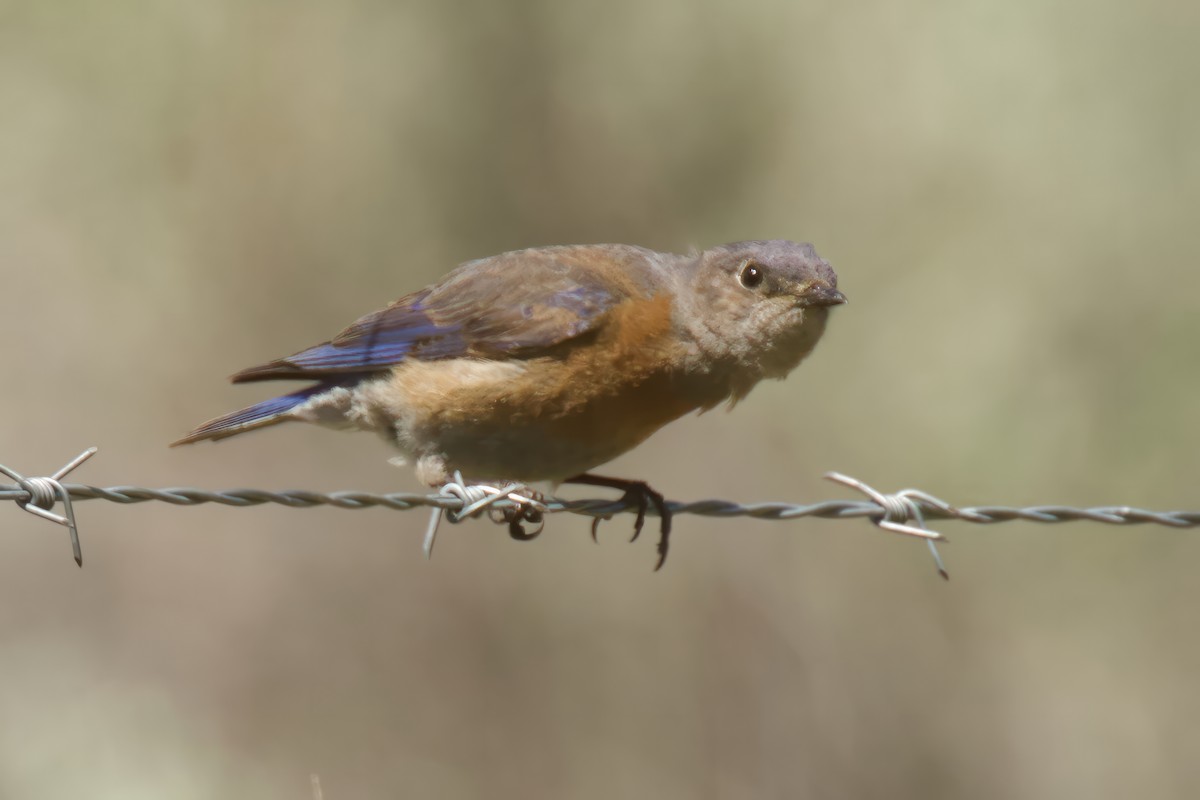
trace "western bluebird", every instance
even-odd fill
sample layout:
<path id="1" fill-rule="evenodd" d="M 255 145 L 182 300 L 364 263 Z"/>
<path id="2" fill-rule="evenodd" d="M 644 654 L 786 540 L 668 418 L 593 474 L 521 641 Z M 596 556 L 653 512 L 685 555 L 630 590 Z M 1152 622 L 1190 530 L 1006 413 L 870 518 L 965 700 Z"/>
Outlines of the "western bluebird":
<path id="1" fill-rule="evenodd" d="M 815 347 L 825 328 L 829 307 L 846 302 L 832 268 L 807 244 L 775 240 L 731 243 L 691 255 L 666 254 L 623 244 L 564 246 L 520 250 L 465 263 L 441 280 L 357 321 L 329 341 L 284 358 L 237 372 L 231 381 L 310 380 L 315 384 L 209 421 L 175 444 L 219 439 L 290 420 L 379 433 L 414 463 L 419 480 L 435 487 L 457 470 L 470 478 L 588 484 L 622 489 L 640 509 L 634 532 L 639 531 L 649 502 L 661 515 L 660 568 L 666 554 L 671 517 L 662 496 L 641 482 L 592 476 L 587 471 L 631 449 L 667 423 L 690 412 L 709 410 L 727 399 L 731 407 L 764 378 L 784 378 Z"/>

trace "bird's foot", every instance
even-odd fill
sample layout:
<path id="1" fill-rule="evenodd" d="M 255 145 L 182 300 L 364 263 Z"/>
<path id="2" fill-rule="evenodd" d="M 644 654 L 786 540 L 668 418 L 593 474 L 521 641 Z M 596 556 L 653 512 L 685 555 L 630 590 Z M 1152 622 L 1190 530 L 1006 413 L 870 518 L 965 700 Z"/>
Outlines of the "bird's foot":
<path id="1" fill-rule="evenodd" d="M 586 473 L 568 479 L 563 483 L 570 483 L 619 489 L 623 490 L 621 501 L 636 508 L 636 517 L 631 542 L 637 539 L 643 527 L 648 509 L 652 505 L 660 517 L 660 536 L 657 549 L 659 558 L 654 570 L 661 569 L 667 556 L 672 520 L 672 513 L 663 495 L 652 488 L 645 482 L 605 477 Z M 598 525 L 602 519 L 610 519 L 612 516 L 598 516 L 593 519 L 591 532 L 593 540 L 597 540 Z"/>
<path id="2" fill-rule="evenodd" d="M 545 524 L 545 496 L 540 492 L 523 486 L 509 490 L 506 496 L 514 504 L 508 507 L 491 509 L 493 518 L 498 523 L 507 524 L 510 537 L 518 541 L 529 541 L 541 534 Z M 533 530 L 527 531 L 523 523 L 529 523 L 536 526 Z"/>

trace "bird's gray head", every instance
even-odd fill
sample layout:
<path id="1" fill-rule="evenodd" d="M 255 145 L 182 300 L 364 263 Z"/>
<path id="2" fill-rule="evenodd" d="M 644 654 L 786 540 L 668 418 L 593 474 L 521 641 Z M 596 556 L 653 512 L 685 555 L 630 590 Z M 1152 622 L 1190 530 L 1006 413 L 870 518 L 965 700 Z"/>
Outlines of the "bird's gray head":
<path id="1" fill-rule="evenodd" d="M 738 399 L 762 378 L 783 378 L 815 347 L 824 329 L 830 307 L 847 302 L 845 297 L 837 288 L 837 277 L 830 265 L 818 256 L 811 244 L 781 240 L 733 242 L 704 251 L 693 265 L 692 284 L 693 309 L 683 311 L 695 316 L 683 322 L 708 357 L 730 368 L 733 399 Z"/>

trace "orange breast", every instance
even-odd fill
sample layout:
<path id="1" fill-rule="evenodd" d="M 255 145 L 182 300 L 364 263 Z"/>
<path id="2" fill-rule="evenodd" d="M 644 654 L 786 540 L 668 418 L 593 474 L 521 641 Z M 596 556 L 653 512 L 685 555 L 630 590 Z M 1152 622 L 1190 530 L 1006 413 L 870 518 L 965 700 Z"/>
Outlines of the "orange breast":
<path id="1" fill-rule="evenodd" d="M 634 447 L 665 424 L 693 410 L 720 402 L 723 390 L 700 377 L 683 375 L 678 367 L 687 351 L 672 336 L 670 297 L 663 295 L 620 305 L 598 333 L 565 344 L 560 354 L 513 362 L 476 362 L 474 366 L 453 361 L 409 365 L 397 370 L 392 387 L 395 396 L 403 398 L 414 449 L 445 454 L 448 462 L 468 475 L 532 480 L 557 479 L 588 470 Z"/>

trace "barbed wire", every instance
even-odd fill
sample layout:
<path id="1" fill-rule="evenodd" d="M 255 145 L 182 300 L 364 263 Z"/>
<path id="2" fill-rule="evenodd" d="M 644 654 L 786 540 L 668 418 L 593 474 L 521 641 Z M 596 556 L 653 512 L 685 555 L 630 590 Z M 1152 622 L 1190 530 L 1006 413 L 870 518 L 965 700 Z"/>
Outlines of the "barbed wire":
<path id="1" fill-rule="evenodd" d="M 73 501 L 100 500 L 123 504 L 161 502 L 185 507 L 212 503 L 240 508 L 274 503 L 291 508 L 331 507 L 350 509 L 381 507 L 399 510 L 430 508 L 432 512 L 424 543 L 426 555 L 431 555 L 439 523 L 443 517 L 454 523 L 488 514 L 499 522 L 527 521 L 541 524 L 543 514 L 572 513 L 590 516 L 597 521 L 626 511 L 647 512 L 632 498 L 567 500 L 544 497 L 518 482 L 500 486 L 466 483 L 459 474 L 437 492 L 425 494 L 350 491 L 270 490 L 239 488 L 213 491 L 194 487 L 151 488 L 131 486 L 96 487 L 84 484 L 64 484 L 60 480 L 95 454 L 98 448 L 89 448 L 48 477 L 27 478 L 0 463 L 0 472 L 12 479 L 14 484 L 0 484 L 0 501 L 12 500 L 22 509 L 67 528 L 75 562 L 82 567 L 82 554 Z M 868 519 L 882 530 L 923 539 L 929 546 L 940 574 L 949 577 L 933 544 L 946 538 L 925 526 L 929 520 L 993 524 L 1012 521 L 1059 523 L 1086 521 L 1114 525 L 1155 524 L 1179 529 L 1200 527 L 1200 511 L 1156 511 L 1127 506 L 1078 507 L 1056 505 L 1022 507 L 992 506 L 956 507 L 922 490 L 906 489 L 889 494 L 880 492 L 861 481 L 838 473 L 826 473 L 825 478 L 860 491 L 867 499 L 822 501 L 808 504 L 765 502 L 746 504 L 726 500 L 666 501 L 671 516 L 686 514 L 722 518 L 744 517 L 768 520 L 788 520 L 809 517 L 825 519 Z M 60 501 L 65 514 L 55 514 L 52 509 Z"/>

